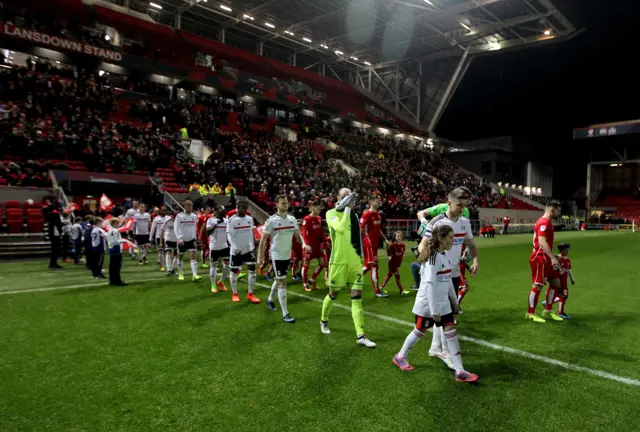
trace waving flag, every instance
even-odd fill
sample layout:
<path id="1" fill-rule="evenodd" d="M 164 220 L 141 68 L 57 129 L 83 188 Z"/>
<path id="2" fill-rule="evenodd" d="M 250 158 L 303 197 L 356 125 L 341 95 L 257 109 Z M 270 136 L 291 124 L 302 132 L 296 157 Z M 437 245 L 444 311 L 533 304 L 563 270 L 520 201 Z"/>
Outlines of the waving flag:
<path id="1" fill-rule="evenodd" d="M 100 199 L 100 210 L 104 211 L 108 211 L 112 209 L 114 206 L 109 198 L 103 193 Z"/>

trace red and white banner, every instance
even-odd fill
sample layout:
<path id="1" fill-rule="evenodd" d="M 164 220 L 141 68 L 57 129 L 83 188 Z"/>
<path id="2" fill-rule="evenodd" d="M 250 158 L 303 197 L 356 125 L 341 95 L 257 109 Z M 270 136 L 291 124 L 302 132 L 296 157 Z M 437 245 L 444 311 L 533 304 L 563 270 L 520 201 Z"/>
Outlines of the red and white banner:
<path id="1" fill-rule="evenodd" d="M 33 30 L 23 28 L 7 23 L 0 23 L 0 34 L 2 34 L 20 39 L 31 41 L 35 43 L 55 48 L 103 58 L 103 59 L 113 61 L 122 61 L 122 54 L 115 51 L 56 36 L 53 36 Z"/>
<path id="2" fill-rule="evenodd" d="M 103 193 L 100 200 L 100 210 L 104 211 L 108 211 L 112 209 L 114 206 L 109 198 Z"/>

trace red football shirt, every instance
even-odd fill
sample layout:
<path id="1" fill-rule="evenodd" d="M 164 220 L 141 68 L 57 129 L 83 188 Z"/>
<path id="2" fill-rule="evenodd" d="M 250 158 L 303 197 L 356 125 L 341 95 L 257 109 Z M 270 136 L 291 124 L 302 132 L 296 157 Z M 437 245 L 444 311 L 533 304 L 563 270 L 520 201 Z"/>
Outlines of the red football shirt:
<path id="1" fill-rule="evenodd" d="M 305 243 L 311 246 L 315 249 L 320 249 L 324 238 L 324 235 L 322 227 L 322 220 L 320 216 L 307 215 L 302 219 L 301 235 L 304 239 Z"/>
<path id="2" fill-rule="evenodd" d="M 360 224 L 362 231 L 364 241 L 367 246 L 373 246 L 377 248 L 379 241 L 381 233 L 381 220 L 380 213 L 377 211 L 366 210 L 362 215 L 360 220 Z"/>
<path id="3" fill-rule="evenodd" d="M 571 268 L 571 262 L 569 258 L 567 257 L 558 256 L 558 259 L 560 264 L 561 270 L 560 277 L 561 287 L 566 290 L 568 283 L 567 285 L 568 277 L 568 272 Z"/>
<path id="4" fill-rule="evenodd" d="M 545 254 L 539 244 L 539 237 L 545 237 L 550 248 L 553 249 L 554 235 L 554 230 L 552 222 L 544 216 L 536 222 L 534 229 L 533 246 L 533 251 L 531 257 L 531 261 L 548 261 L 549 259 Z"/>
<path id="5" fill-rule="evenodd" d="M 398 243 L 394 241 L 388 246 L 387 251 L 388 255 L 390 258 L 390 266 L 398 267 L 401 265 L 405 251 L 405 245 L 402 243 Z"/>

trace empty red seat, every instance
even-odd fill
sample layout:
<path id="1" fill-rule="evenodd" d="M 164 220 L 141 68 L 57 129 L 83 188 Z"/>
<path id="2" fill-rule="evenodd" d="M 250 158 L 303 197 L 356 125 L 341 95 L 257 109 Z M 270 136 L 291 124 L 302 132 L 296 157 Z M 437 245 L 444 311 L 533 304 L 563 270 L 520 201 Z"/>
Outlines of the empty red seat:
<path id="1" fill-rule="evenodd" d="M 34 233 L 42 233 L 44 229 L 44 218 L 40 215 L 36 215 L 38 216 L 28 217 L 27 222 L 27 224 L 29 232 Z"/>
<path id="2" fill-rule="evenodd" d="M 11 214 L 7 214 L 6 218 L 7 224 L 9 231 L 9 233 L 18 233 L 22 232 L 23 223 L 23 219 L 21 215 Z"/>
<path id="3" fill-rule="evenodd" d="M 8 185 L 8 181 L 6 179 L 2 178 L 0 178 L 0 186 L 6 186 Z"/>
<path id="4" fill-rule="evenodd" d="M 19 201 L 13 200 L 7 200 L 5 204 L 5 209 L 8 210 L 13 208 L 22 209 L 22 207 Z"/>

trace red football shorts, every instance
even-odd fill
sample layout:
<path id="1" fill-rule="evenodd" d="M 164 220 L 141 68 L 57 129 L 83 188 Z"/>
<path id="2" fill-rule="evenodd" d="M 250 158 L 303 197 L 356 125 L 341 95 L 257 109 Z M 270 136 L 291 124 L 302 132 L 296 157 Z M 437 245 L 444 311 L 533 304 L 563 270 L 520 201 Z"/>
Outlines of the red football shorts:
<path id="1" fill-rule="evenodd" d="M 399 272 L 399 269 L 401 265 L 401 263 L 396 263 L 390 262 L 389 265 L 389 273 L 391 274 L 395 274 Z"/>
<path id="2" fill-rule="evenodd" d="M 368 246 L 364 245 L 363 247 L 364 251 L 364 264 L 367 265 L 372 264 L 376 264 L 377 266 L 378 261 L 377 250 L 374 250 L 373 247 Z"/>
<path id="3" fill-rule="evenodd" d="M 548 280 L 553 279 L 557 279 L 559 275 L 557 271 L 553 269 L 550 261 L 544 260 L 530 260 L 530 265 L 532 273 L 532 283 L 539 285 L 545 285 Z"/>
<path id="4" fill-rule="evenodd" d="M 459 285 L 459 289 L 464 288 L 468 288 L 468 281 L 464 274 L 461 272 L 460 280 Z"/>
<path id="5" fill-rule="evenodd" d="M 324 253 L 322 249 L 321 245 L 311 245 L 311 251 L 309 251 L 305 249 L 304 252 L 304 259 L 308 261 L 315 259 L 325 258 L 324 257 Z"/>
<path id="6" fill-rule="evenodd" d="M 201 248 L 204 251 L 208 251 L 209 249 L 209 238 L 206 236 L 200 238 Z"/>

